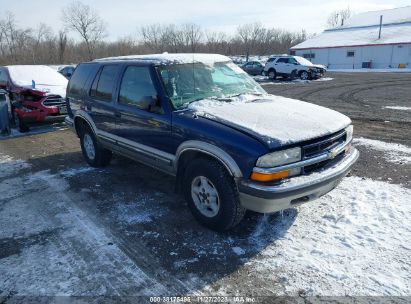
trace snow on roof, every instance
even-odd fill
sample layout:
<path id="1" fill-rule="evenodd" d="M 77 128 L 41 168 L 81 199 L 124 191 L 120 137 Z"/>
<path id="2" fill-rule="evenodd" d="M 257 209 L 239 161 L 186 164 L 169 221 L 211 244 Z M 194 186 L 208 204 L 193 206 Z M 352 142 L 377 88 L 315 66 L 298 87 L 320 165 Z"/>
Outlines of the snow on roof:
<path id="1" fill-rule="evenodd" d="M 10 65 L 6 66 L 9 72 L 11 80 L 15 85 L 24 86 L 32 86 L 32 82 L 34 81 L 36 85 L 66 86 L 68 81 L 65 77 L 53 69 L 47 66 L 41 65 Z"/>
<path id="2" fill-rule="evenodd" d="M 389 24 L 398 23 L 411 22 L 411 6 L 406 6 L 408 7 L 403 7 L 399 8 L 367 12 L 354 15 L 345 22 L 344 26 L 339 28 L 357 27 L 379 25 L 380 21 L 380 16 L 383 15 L 383 24 Z"/>
<path id="3" fill-rule="evenodd" d="M 381 38 L 378 40 L 379 26 L 363 28 L 349 28 L 337 31 L 326 31 L 291 48 L 292 50 L 299 49 L 324 48 L 328 47 L 351 46 L 371 45 L 388 44 L 411 43 L 411 24 L 402 24 L 398 25 L 390 25 L 382 27 Z"/>
<path id="4" fill-rule="evenodd" d="M 161 54 L 139 55 L 131 55 L 115 57 L 110 57 L 94 60 L 97 61 L 126 60 L 137 60 L 152 61 L 159 64 L 180 64 L 187 63 L 200 62 L 206 64 L 212 64 L 216 62 L 224 62 L 231 61 L 231 59 L 225 56 L 217 54 L 212 54 L 190 53 L 176 53 L 172 54 L 166 53 Z"/>
<path id="5" fill-rule="evenodd" d="M 301 49 L 324 48 L 329 47 L 352 46 L 370 45 L 411 43 L 411 6 L 407 7 L 362 13 L 354 16 L 347 20 L 344 26 L 326 30 L 322 33 L 299 44 L 291 48 L 292 50 Z M 378 40 L 380 16 L 383 15 L 383 25 L 380 39 Z"/>

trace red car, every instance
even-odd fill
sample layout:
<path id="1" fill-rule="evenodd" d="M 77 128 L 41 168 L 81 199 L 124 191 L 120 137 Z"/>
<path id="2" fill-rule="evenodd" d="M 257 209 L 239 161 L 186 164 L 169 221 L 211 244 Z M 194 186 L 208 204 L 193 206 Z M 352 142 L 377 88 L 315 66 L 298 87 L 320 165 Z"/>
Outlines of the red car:
<path id="1" fill-rule="evenodd" d="M 65 99 L 66 89 L 68 81 L 65 77 L 50 67 L 37 65 L 17 65 L 13 66 L 6 66 L 0 67 L 0 89 L 6 89 L 9 94 L 12 119 L 21 132 L 29 131 L 29 124 L 39 122 L 64 120 L 67 113 L 67 108 Z"/>

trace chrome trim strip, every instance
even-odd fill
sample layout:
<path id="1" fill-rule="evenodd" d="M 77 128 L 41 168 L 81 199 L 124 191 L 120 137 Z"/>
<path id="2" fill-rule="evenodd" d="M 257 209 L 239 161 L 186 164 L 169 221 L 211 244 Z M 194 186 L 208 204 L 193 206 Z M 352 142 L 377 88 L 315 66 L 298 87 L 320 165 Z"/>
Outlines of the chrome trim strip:
<path id="1" fill-rule="evenodd" d="M 171 167 L 175 159 L 175 155 L 165 152 L 164 152 L 155 148 L 144 145 L 118 136 L 101 130 L 97 130 L 97 135 L 103 139 L 108 141 L 112 143 L 115 143 L 124 148 L 132 149 L 136 152 L 143 154 L 151 158 L 160 160 L 169 164 Z"/>
<path id="2" fill-rule="evenodd" d="M 346 147 L 352 142 L 350 140 L 349 142 L 345 142 L 341 144 L 326 152 L 323 152 L 316 156 L 312 158 L 289 164 L 271 168 L 254 167 L 252 172 L 256 172 L 264 174 L 269 174 L 287 170 L 306 166 L 321 162 L 326 160 L 334 158 L 342 152 L 343 152 Z"/>
<path id="3" fill-rule="evenodd" d="M 254 189 L 265 191 L 273 193 L 280 193 L 297 190 L 306 187 L 317 184 L 337 176 L 343 173 L 351 167 L 355 163 L 359 156 L 359 153 L 357 149 L 353 148 L 352 152 L 347 155 L 344 159 L 333 167 L 327 169 L 320 173 L 313 173 L 309 175 L 305 176 L 294 177 L 290 178 L 275 186 L 265 185 L 247 180 L 240 181 L 243 185 Z"/>
<path id="4" fill-rule="evenodd" d="M 243 176 L 241 171 L 234 159 L 226 152 L 220 148 L 212 144 L 196 140 L 189 140 L 182 143 L 177 149 L 176 155 L 176 159 L 174 163 L 175 171 L 177 171 L 179 159 L 184 152 L 189 151 L 196 151 L 204 153 L 209 155 L 215 158 L 221 162 L 225 166 L 232 176 L 239 178 Z"/>

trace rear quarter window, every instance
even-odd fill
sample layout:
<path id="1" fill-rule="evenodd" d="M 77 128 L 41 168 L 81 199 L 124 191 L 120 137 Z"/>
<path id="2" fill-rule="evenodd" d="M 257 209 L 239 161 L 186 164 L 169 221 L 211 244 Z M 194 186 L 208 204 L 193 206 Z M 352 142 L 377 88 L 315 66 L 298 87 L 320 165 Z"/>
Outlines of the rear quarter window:
<path id="1" fill-rule="evenodd" d="M 82 64 L 78 65 L 70 79 L 67 90 L 67 95 L 74 96 L 79 96 L 83 95 L 85 85 L 91 75 L 93 75 L 97 72 L 98 66 L 97 64 Z"/>

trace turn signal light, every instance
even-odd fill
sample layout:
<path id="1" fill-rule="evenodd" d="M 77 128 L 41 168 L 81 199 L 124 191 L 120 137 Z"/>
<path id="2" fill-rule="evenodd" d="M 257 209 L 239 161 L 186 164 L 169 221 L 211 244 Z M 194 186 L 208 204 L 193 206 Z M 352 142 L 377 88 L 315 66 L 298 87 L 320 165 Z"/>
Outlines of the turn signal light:
<path id="1" fill-rule="evenodd" d="M 281 179 L 289 177 L 289 175 L 290 175 L 288 170 L 284 171 L 282 171 L 274 173 L 266 173 L 252 172 L 251 177 L 252 180 L 257 181 L 264 182 L 281 180 Z"/>

